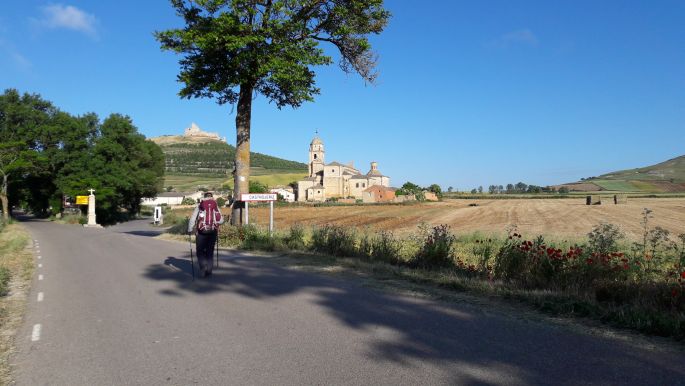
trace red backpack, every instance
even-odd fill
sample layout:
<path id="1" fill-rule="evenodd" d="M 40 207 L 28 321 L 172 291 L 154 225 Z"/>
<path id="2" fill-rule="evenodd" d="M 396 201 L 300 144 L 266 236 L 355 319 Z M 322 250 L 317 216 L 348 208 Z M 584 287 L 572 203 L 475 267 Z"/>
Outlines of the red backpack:
<path id="1" fill-rule="evenodd" d="M 219 227 L 219 222 L 221 222 L 222 216 L 217 204 L 215 200 L 211 199 L 203 200 L 199 205 L 200 212 L 198 218 L 198 231 L 203 232 L 208 232 L 217 230 Z"/>

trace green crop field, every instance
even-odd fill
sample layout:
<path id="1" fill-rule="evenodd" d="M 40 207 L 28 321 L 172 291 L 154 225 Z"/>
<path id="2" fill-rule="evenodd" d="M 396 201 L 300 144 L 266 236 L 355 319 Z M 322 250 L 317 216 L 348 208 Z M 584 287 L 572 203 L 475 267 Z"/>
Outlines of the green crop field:
<path id="1" fill-rule="evenodd" d="M 592 180 L 592 182 L 604 189 L 609 191 L 630 192 L 641 191 L 641 189 L 634 185 L 631 181 L 615 180 Z"/>

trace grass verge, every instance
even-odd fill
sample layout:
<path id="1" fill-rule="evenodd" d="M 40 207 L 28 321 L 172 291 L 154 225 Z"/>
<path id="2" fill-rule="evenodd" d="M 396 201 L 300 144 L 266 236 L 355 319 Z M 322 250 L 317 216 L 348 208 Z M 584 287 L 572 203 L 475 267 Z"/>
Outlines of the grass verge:
<path id="1" fill-rule="evenodd" d="M 13 340 L 17 330 L 21 324 L 26 304 L 26 300 L 34 267 L 33 253 L 26 248 L 30 241 L 30 237 L 24 228 L 17 224 L 10 224 L 0 232 L 0 384 L 9 384 L 11 380 L 9 360 L 13 349 Z"/>

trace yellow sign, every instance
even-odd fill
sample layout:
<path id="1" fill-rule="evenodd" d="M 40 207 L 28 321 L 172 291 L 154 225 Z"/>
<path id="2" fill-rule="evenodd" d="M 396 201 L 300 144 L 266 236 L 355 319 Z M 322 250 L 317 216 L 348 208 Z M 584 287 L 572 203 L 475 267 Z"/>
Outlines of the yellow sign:
<path id="1" fill-rule="evenodd" d="M 76 205 L 88 205 L 88 196 L 76 196 Z"/>

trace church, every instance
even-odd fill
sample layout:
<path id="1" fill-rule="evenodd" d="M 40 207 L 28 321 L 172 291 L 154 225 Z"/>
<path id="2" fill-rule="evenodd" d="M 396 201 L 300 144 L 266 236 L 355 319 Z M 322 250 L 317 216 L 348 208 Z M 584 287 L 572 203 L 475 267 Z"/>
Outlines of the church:
<path id="1" fill-rule="evenodd" d="M 371 170 L 364 175 L 350 163 L 344 164 L 333 162 L 326 165 L 324 144 L 317 135 L 311 142 L 309 149 L 309 177 L 297 182 L 297 201 L 317 201 L 322 202 L 330 198 L 346 198 L 363 199 L 364 191 L 374 186 L 390 187 L 390 178 L 379 171 L 376 162 L 371 162 Z"/>

